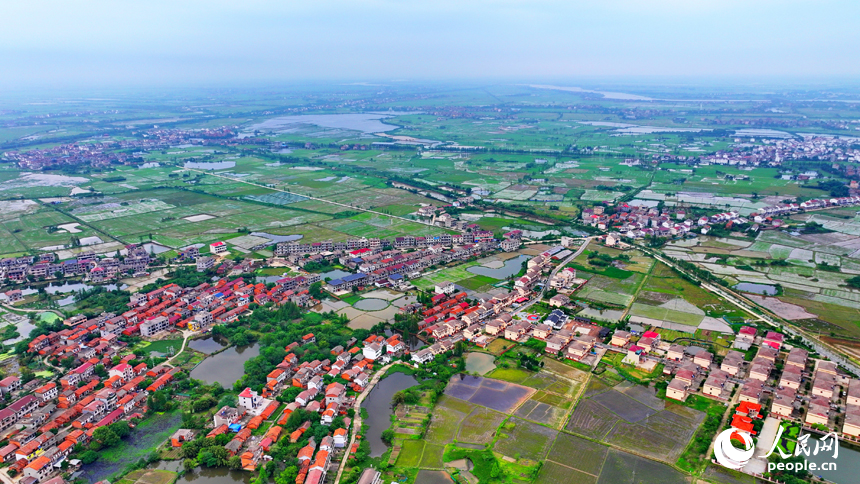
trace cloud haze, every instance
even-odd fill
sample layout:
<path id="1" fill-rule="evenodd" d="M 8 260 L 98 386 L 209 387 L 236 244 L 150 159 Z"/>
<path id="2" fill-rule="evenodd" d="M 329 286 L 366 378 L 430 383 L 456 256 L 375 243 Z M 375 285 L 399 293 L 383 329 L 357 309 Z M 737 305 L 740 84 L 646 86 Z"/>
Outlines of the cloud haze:
<path id="1" fill-rule="evenodd" d="M 43 84 L 135 84 L 224 83 L 284 80 L 528 78 L 556 78 L 594 76 L 645 76 L 851 78 L 860 74 L 858 58 L 860 2 L 829 0 L 604 0 L 587 2 L 542 0 L 352 0 L 291 0 L 199 1 L 195 0 L 91 1 L 26 0 L 5 2 L 0 14 L 0 83 L 12 86 Z"/>

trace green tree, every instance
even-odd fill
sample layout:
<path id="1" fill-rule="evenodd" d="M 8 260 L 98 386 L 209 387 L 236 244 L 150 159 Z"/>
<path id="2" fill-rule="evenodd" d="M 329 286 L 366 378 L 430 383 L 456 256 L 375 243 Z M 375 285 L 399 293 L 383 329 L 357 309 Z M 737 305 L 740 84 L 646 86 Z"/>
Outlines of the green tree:
<path id="1" fill-rule="evenodd" d="M 83 464 L 90 464 L 98 460 L 99 456 L 98 452 L 92 450 L 88 450 L 81 454 L 81 460 Z"/>
<path id="2" fill-rule="evenodd" d="M 108 426 L 105 426 L 97 428 L 93 431 L 93 439 L 101 444 L 102 447 L 111 447 L 119 443 L 120 437 Z"/>

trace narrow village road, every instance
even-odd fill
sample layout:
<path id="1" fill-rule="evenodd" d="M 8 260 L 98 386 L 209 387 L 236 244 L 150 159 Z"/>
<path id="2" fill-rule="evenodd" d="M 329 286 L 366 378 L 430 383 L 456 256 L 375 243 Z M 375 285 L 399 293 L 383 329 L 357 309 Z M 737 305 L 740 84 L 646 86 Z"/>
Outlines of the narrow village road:
<path id="1" fill-rule="evenodd" d="M 342 458 L 334 484 L 339 484 L 341 478 L 357 435 L 361 430 L 362 423 L 361 412 L 361 404 L 388 369 L 398 363 L 391 363 L 379 369 L 374 375 L 368 385 L 356 399 L 353 408 L 355 411 L 355 416 L 352 422 L 352 428 L 350 440 L 345 448 L 345 452 Z"/>
<path id="2" fill-rule="evenodd" d="M 3 302 L 0 306 L 6 309 L 13 311 L 28 313 L 36 313 L 51 312 L 59 316 L 60 318 L 64 318 L 64 314 L 61 311 L 53 309 L 31 309 L 19 308 L 9 305 Z"/>

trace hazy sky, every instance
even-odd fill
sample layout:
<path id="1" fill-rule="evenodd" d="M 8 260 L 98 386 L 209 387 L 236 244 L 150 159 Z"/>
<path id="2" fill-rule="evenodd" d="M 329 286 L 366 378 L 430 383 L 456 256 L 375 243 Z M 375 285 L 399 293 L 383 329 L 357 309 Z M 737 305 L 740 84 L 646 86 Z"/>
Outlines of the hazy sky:
<path id="1" fill-rule="evenodd" d="M 225 83 L 253 81 L 324 79 L 352 80 L 504 78 L 531 79 L 573 78 L 587 76 L 651 76 L 839 78 L 856 79 L 860 72 L 860 1 L 854 0 L 542 0 L 205 0 L 5 0 L 0 7 L 0 83 L 11 86 L 39 85 Z"/>

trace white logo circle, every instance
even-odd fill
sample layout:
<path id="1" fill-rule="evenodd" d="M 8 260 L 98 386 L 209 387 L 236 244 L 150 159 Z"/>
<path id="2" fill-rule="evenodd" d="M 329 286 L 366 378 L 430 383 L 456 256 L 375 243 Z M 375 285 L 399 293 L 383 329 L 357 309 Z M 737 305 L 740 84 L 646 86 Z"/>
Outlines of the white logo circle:
<path id="1" fill-rule="evenodd" d="M 753 441 L 749 433 L 732 429 L 727 429 L 719 434 L 715 440 L 714 452 L 717 461 L 725 467 L 732 469 L 738 470 L 744 467 L 753 456 L 755 450 L 753 445 Z M 744 441 L 745 449 L 737 449 L 731 442 L 731 435 L 736 434 Z"/>

